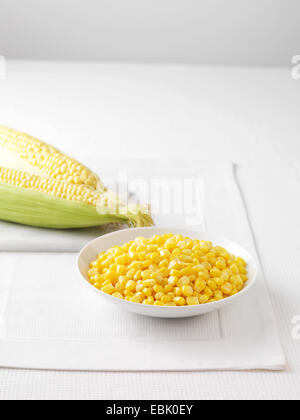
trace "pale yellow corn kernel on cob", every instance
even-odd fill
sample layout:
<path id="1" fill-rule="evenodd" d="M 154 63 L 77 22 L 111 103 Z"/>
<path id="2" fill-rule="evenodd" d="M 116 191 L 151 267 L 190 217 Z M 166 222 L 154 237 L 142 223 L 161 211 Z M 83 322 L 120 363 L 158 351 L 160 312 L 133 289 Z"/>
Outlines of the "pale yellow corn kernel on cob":
<path id="1" fill-rule="evenodd" d="M 108 193 L 94 190 L 84 185 L 77 185 L 50 178 L 42 177 L 23 171 L 0 167 L 0 219 L 11 222 L 33 226 L 58 229 L 84 228 L 112 223 L 123 223 L 133 226 L 152 226 L 153 222 L 150 216 L 144 209 L 137 206 L 131 209 L 122 208 L 117 201 L 113 201 Z"/>
<path id="2" fill-rule="evenodd" d="M 44 175 L 50 177 L 59 181 L 63 181 L 71 184 L 82 185 L 95 189 L 103 189 L 100 179 L 91 171 L 85 166 L 74 159 L 65 155 L 55 148 L 29 135 L 0 125 L 0 146 L 1 146 L 15 153 L 21 158 L 25 160 L 31 165 L 40 169 Z"/>

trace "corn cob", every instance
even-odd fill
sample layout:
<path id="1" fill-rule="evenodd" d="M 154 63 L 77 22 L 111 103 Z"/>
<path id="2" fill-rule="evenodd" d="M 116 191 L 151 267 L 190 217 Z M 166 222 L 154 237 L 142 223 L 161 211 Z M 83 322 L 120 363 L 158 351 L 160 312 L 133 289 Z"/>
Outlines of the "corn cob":
<path id="1" fill-rule="evenodd" d="M 0 219 L 8 221 L 32 226 L 59 229 L 70 229 L 97 226 L 112 223 L 121 223 L 133 226 L 149 226 L 154 223 L 145 208 L 138 206 L 128 208 L 122 205 L 117 198 L 113 198 L 109 193 L 92 189 L 83 184 L 78 185 L 51 178 L 43 177 L 23 171 L 8 168 L 0 167 Z"/>
<path id="2" fill-rule="evenodd" d="M 8 128 L 4 126 L 0 126 L 0 147 L 8 150 L 14 153 L 22 159 L 29 163 L 33 167 L 38 168 L 44 176 L 50 177 L 59 181 L 64 181 L 70 184 L 83 185 L 95 189 L 103 189 L 103 185 L 98 177 L 86 167 L 74 159 L 63 154 L 55 148 L 27 134 Z"/>

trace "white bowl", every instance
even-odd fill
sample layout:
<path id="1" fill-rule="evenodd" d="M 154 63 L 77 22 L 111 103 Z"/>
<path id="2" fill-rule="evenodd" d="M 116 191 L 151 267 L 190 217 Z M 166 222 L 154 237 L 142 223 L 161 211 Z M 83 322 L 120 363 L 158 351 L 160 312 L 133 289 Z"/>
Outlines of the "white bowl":
<path id="1" fill-rule="evenodd" d="M 253 257 L 239 245 L 227 239 L 219 237 L 213 234 L 186 230 L 175 228 L 157 228 L 141 228 L 122 230 L 102 236 L 85 246 L 79 254 L 77 262 L 79 271 L 84 282 L 88 287 L 102 298 L 124 310 L 135 313 L 147 316 L 163 318 L 183 318 L 196 316 L 218 310 L 239 300 L 243 295 L 247 294 L 255 282 L 257 277 L 257 265 Z M 231 253 L 244 259 L 248 265 L 248 281 L 243 290 L 233 296 L 223 300 L 200 305 L 178 307 L 158 306 L 139 304 L 116 298 L 97 289 L 88 282 L 88 272 L 90 263 L 97 258 L 98 254 L 105 251 L 114 246 L 120 246 L 141 236 L 149 238 L 156 234 L 162 235 L 167 233 L 180 234 L 193 239 L 199 239 L 212 241 L 215 246 L 221 246 L 227 249 Z"/>

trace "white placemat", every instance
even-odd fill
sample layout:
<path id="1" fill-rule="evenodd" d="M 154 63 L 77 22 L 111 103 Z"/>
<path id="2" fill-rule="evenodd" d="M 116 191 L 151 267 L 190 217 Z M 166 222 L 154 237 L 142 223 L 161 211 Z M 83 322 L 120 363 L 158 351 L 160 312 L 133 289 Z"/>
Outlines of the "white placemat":
<path id="1" fill-rule="evenodd" d="M 115 307 L 108 305 L 81 284 L 75 269 L 75 255 L 66 253 L 22 254 L 1 253 L 0 260 L 2 271 L 0 311 L 0 366 L 47 369 L 134 371 L 145 370 L 185 370 L 264 369 L 277 370 L 285 368 L 285 360 L 280 343 L 272 309 L 261 271 L 256 287 L 239 302 L 219 312 L 188 320 L 156 320 L 119 312 Z M 184 220 L 179 209 L 175 215 L 156 217 L 160 223 L 204 226 L 210 230 L 238 241 L 256 256 L 256 251 L 244 206 L 234 176 L 232 165 L 224 164 L 213 166 L 197 163 L 171 165 L 162 167 L 143 163 L 144 173 L 155 176 L 172 178 L 174 174 L 186 180 L 190 179 L 191 170 L 200 182 L 195 184 L 200 192 L 196 202 L 199 212 L 186 216 L 186 210 L 190 211 L 193 206 L 186 208 Z M 154 211 L 158 202 L 154 199 Z"/>

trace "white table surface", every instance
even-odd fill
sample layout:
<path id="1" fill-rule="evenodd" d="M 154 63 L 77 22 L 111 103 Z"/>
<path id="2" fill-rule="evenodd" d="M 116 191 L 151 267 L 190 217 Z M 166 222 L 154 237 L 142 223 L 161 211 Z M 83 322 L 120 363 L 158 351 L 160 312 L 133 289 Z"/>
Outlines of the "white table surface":
<path id="1" fill-rule="evenodd" d="M 0 369 L 0 399 L 238 399 L 300 399 L 300 341 L 292 338 L 292 318 L 300 313 L 300 247 L 298 239 L 300 228 L 300 201 L 299 197 L 300 169 L 300 81 L 293 80 L 289 69 L 262 69 L 119 65 L 115 64 L 30 63 L 8 62 L 6 80 L 0 80 L 0 109 L 1 123 L 27 131 L 55 144 L 80 159 L 89 153 L 84 144 L 95 148 L 94 159 L 100 152 L 102 157 L 113 158 L 139 157 L 166 158 L 193 158 L 197 156 L 204 160 L 229 159 L 237 163 L 237 175 L 248 210 L 278 323 L 282 341 L 289 365 L 285 372 L 219 372 L 153 373 L 65 372 Z"/>

